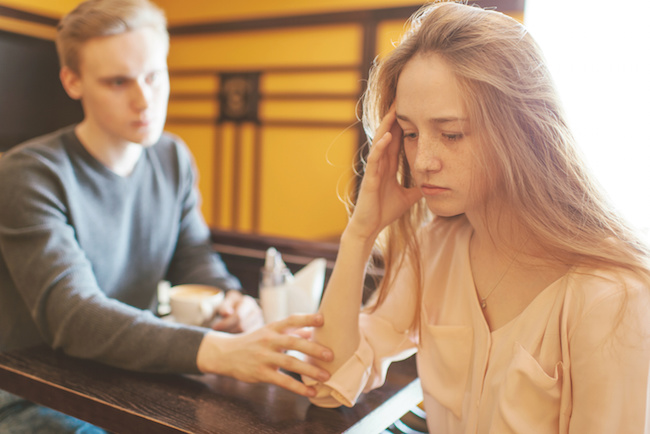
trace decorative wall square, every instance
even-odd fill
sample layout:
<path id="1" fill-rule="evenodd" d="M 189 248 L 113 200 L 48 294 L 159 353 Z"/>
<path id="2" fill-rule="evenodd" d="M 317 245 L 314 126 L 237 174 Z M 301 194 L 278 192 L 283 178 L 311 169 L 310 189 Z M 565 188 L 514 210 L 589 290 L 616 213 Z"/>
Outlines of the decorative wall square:
<path id="1" fill-rule="evenodd" d="M 259 122 L 258 112 L 259 98 L 259 84 L 260 72 L 246 72 L 244 73 L 226 73 L 220 74 L 221 85 L 219 94 L 220 112 L 218 122 L 228 121 L 241 122 Z"/>

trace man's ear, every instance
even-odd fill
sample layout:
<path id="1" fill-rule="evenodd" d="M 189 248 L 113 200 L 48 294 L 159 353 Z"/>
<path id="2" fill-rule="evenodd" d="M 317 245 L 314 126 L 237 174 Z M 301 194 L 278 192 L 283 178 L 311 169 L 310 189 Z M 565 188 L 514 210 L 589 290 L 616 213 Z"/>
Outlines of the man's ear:
<path id="1" fill-rule="evenodd" d="M 77 100 L 81 99 L 82 95 L 81 85 L 81 81 L 79 75 L 66 66 L 63 66 L 60 71 L 60 79 L 63 86 L 66 92 L 72 99 Z"/>

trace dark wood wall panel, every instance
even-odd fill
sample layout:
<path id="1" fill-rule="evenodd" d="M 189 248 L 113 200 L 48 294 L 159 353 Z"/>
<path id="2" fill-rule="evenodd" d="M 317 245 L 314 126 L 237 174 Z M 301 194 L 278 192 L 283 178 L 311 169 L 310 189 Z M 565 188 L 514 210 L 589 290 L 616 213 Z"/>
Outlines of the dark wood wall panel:
<path id="1" fill-rule="evenodd" d="M 70 99 L 64 91 L 58 77 L 59 66 L 53 42 L 36 38 L 0 31 L 0 153 L 23 141 L 52 131 L 61 127 L 80 121 L 82 117 L 81 107 L 79 103 Z"/>

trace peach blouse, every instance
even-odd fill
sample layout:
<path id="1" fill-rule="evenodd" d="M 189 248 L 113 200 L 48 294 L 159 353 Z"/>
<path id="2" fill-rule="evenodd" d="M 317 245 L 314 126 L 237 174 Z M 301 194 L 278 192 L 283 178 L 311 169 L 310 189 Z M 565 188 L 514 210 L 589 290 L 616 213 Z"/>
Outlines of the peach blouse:
<path id="1" fill-rule="evenodd" d="M 464 215 L 449 219 L 435 219 L 422 233 L 422 254 L 432 266 L 424 270 L 424 289 L 420 319 L 421 339 L 419 345 L 408 330 L 415 311 L 414 285 L 408 267 L 402 267 L 387 299 L 376 312 L 360 316 L 361 342 L 357 352 L 325 383 L 306 382 L 317 385 L 318 394 L 313 403 L 324 407 L 352 406 L 360 394 L 382 385 L 390 361 L 402 359 L 417 351 L 417 361 L 429 427 L 434 433 L 647 433 L 648 375 L 650 364 L 650 290 L 633 278 L 595 270 L 574 269 L 543 290 L 519 315 L 501 328 L 490 331 L 482 313 L 470 270 L 468 249 L 472 228 Z"/>

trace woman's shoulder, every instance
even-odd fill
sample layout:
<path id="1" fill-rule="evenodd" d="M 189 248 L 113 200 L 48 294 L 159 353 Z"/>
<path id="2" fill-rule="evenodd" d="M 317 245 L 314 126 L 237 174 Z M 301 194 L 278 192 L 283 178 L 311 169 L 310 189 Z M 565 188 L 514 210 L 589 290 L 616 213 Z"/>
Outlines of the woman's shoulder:
<path id="1" fill-rule="evenodd" d="M 631 271 L 619 268 L 615 269 L 576 267 L 569 272 L 569 280 L 568 287 L 572 296 L 581 298 L 587 303 L 597 303 L 602 300 L 624 294 L 650 298 L 650 288 L 649 283 L 640 276 Z"/>
<path id="2" fill-rule="evenodd" d="M 604 321 L 608 318 L 614 320 L 622 315 L 626 316 L 638 311 L 639 307 L 643 305 L 642 312 L 647 312 L 646 308 L 650 310 L 650 285 L 645 279 L 633 272 L 622 269 L 600 269 L 575 267 L 567 276 L 567 289 L 565 303 L 566 313 L 576 321 L 589 317 L 598 317 Z"/>
<path id="3" fill-rule="evenodd" d="M 567 335 L 575 353 L 579 353 L 578 349 L 588 348 L 590 352 L 598 348 L 602 348 L 605 343 L 629 350 L 643 350 L 647 356 L 650 352 L 650 317 L 646 314 L 650 308 L 650 287 L 642 278 L 627 270 L 577 269 L 570 273 L 563 309 L 566 325 Z"/>

